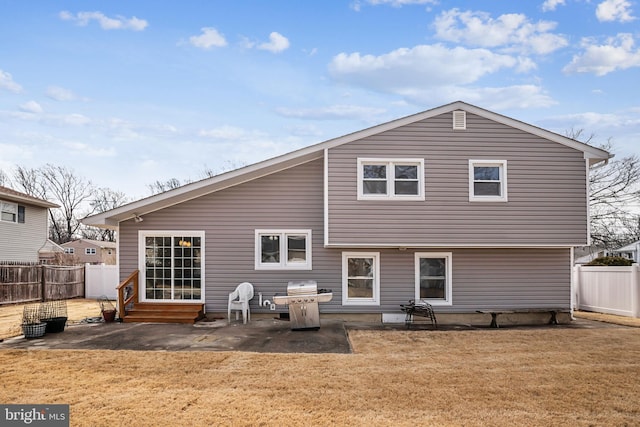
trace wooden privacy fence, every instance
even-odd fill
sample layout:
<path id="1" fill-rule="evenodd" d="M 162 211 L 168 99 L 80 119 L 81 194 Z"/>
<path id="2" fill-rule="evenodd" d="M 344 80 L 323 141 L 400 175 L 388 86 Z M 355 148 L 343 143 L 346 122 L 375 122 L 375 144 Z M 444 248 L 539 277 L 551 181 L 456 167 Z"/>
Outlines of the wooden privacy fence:
<path id="1" fill-rule="evenodd" d="M 57 266 L 35 265 L 10 265 L 0 264 L 0 304 L 66 299 L 78 297 L 84 297 L 85 269 L 84 265 L 78 266 Z"/>
<path id="2" fill-rule="evenodd" d="M 640 317 L 640 267 L 635 263 L 633 266 L 624 267 L 604 266 L 576 266 L 574 270 L 574 288 L 576 295 L 577 309 L 612 314 L 630 317 Z"/>

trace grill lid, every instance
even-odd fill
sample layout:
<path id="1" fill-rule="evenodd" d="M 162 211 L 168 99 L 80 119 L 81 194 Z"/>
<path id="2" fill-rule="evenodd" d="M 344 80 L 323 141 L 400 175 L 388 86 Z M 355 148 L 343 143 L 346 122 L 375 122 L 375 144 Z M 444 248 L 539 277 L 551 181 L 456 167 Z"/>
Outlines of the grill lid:
<path id="1" fill-rule="evenodd" d="M 313 280 L 305 280 L 303 281 L 292 281 L 288 282 L 287 291 L 287 295 L 291 296 L 294 295 L 312 295 L 317 294 L 317 282 Z"/>

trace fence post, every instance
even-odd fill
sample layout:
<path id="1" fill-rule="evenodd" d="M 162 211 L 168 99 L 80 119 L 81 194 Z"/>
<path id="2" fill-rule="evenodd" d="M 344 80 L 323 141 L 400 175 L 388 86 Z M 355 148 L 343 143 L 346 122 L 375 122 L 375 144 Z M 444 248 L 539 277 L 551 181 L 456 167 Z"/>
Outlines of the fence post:
<path id="1" fill-rule="evenodd" d="M 581 271 L 581 266 L 576 264 L 573 268 L 573 276 L 572 281 L 573 285 L 572 300 L 572 309 L 580 310 L 580 291 L 581 283 L 580 279 Z"/>
<path id="2" fill-rule="evenodd" d="M 45 269 L 45 265 L 40 266 L 41 276 L 41 296 L 40 300 L 45 302 L 46 294 L 46 288 Z"/>
<path id="3" fill-rule="evenodd" d="M 640 292 L 639 288 L 640 284 L 640 265 L 634 263 L 632 272 L 631 305 L 632 316 L 636 318 L 640 317 L 640 302 L 639 300 L 640 296 Z"/>

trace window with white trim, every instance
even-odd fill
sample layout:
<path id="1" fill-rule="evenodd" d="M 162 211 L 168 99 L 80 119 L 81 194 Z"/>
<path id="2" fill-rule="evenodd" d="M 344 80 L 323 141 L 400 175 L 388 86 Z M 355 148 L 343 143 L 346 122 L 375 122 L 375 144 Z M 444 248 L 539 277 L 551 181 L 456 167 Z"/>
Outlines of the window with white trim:
<path id="1" fill-rule="evenodd" d="M 6 222 L 21 223 L 25 223 L 25 207 L 14 203 L 8 202 L 0 201 L 0 221 Z"/>
<path id="2" fill-rule="evenodd" d="M 64 248 L 64 253 L 67 254 L 74 254 L 75 252 L 75 248 L 71 248 L 73 247 L 69 248 Z"/>
<path id="3" fill-rule="evenodd" d="M 311 251 L 312 243 L 312 234 L 311 230 L 255 230 L 255 270 L 312 270 L 312 255 Z"/>
<path id="4" fill-rule="evenodd" d="M 344 252 L 342 258 L 342 301 L 343 305 L 380 305 L 380 290 L 379 253 L 375 252 Z"/>
<path id="5" fill-rule="evenodd" d="M 469 160 L 469 201 L 507 202 L 507 160 Z"/>
<path id="6" fill-rule="evenodd" d="M 415 300 L 426 302 L 432 305 L 452 305 L 452 252 L 429 252 L 427 253 L 415 253 Z"/>
<path id="7" fill-rule="evenodd" d="M 205 235 L 204 231 L 163 231 L 139 230 L 139 266 L 142 284 L 141 297 L 143 301 L 153 301 L 204 300 L 204 251 Z"/>
<path id="8" fill-rule="evenodd" d="M 358 158 L 358 200 L 382 200 L 386 199 L 403 200 L 424 200 L 424 159 L 392 159 Z"/>
<path id="9" fill-rule="evenodd" d="M 96 255 L 96 248 L 85 248 L 85 255 Z"/>

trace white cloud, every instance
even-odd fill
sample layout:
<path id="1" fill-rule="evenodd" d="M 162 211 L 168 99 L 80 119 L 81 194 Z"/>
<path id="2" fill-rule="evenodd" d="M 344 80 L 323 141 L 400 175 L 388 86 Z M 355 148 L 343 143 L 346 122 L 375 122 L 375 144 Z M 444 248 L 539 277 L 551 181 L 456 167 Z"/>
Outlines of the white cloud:
<path id="1" fill-rule="evenodd" d="M 421 105 L 428 105 L 445 103 L 460 100 L 480 105 L 492 110 L 522 109 L 533 108 L 545 108 L 556 104 L 555 100 L 542 90 L 541 86 L 531 85 L 516 85 L 503 87 L 481 87 L 447 86 L 436 87 L 425 90 L 417 90 L 403 95 L 415 103 Z"/>
<path id="2" fill-rule="evenodd" d="M 35 101 L 29 101 L 25 103 L 20 105 L 19 107 L 21 111 L 29 113 L 38 114 L 43 112 L 43 109 L 40 104 Z"/>
<path id="3" fill-rule="evenodd" d="M 365 107 L 353 105 L 334 105 L 328 107 L 309 109 L 278 108 L 276 112 L 282 116 L 296 118 L 320 120 L 347 119 L 371 119 L 371 117 L 386 113 L 385 109 L 379 108 Z"/>
<path id="4" fill-rule="evenodd" d="M 22 86 L 15 82 L 11 74 L 0 69 L 0 89 L 5 89 L 15 93 L 18 93 L 22 91 Z"/>
<path id="5" fill-rule="evenodd" d="M 557 115 L 540 121 L 540 125 L 548 129 L 552 129 L 561 134 L 565 134 L 570 130 L 583 130 L 585 138 L 593 134 L 592 145 L 602 144 L 610 140 L 614 145 L 614 152 L 616 156 L 622 157 L 631 154 L 637 154 L 637 142 L 640 137 L 640 110 L 636 108 L 629 108 L 605 113 L 590 111 L 575 114 Z"/>
<path id="6" fill-rule="evenodd" d="M 290 44 L 288 39 L 282 35 L 277 32 L 271 32 L 269 38 L 269 42 L 262 43 L 257 46 L 258 49 L 265 50 L 269 51 L 273 53 L 279 53 L 289 48 Z"/>
<path id="7" fill-rule="evenodd" d="M 596 11 L 596 16 L 599 21 L 609 22 L 613 21 L 624 22 L 629 22 L 637 19 L 631 15 L 631 3 L 627 0 L 606 0 L 597 5 Z"/>
<path id="8" fill-rule="evenodd" d="M 542 6 L 542 11 L 545 12 L 549 11 L 553 11 L 560 5 L 565 5 L 565 0 L 545 0 Z"/>
<path id="9" fill-rule="evenodd" d="M 143 31 L 148 25 L 147 21 L 136 17 L 128 18 L 120 16 L 113 18 L 108 17 L 101 12 L 97 11 L 89 12 L 79 12 L 75 15 L 67 11 L 63 11 L 59 13 L 60 19 L 76 22 L 75 23 L 80 26 L 87 26 L 92 20 L 97 21 L 101 28 L 105 30 L 124 30 Z"/>
<path id="10" fill-rule="evenodd" d="M 195 36 L 191 36 L 188 41 L 194 46 L 204 49 L 209 49 L 213 47 L 223 47 L 227 45 L 225 37 L 214 28 L 210 27 L 205 27 L 201 29 L 202 34 Z"/>
<path id="11" fill-rule="evenodd" d="M 46 96 L 57 101 L 71 101 L 77 98 L 75 94 L 71 91 L 61 87 L 55 86 L 49 86 L 46 91 Z"/>
<path id="12" fill-rule="evenodd" d="M 537 85 L 515 85 L 503 87 L 478 87 L 472 86 L 482 78 L 505 69 L 512 69 L 516 71 L 529 70 L 536 65 L 527 58 L 497 54 L 485 49 L 469 49 L 458 47 L 450 49 L 441 45 L 421 45 L 410 49 L 398 49 L 380 56 L 342 53 L 334 57 L 329 66 L 329 74 L 337 80 L 376 91 L 397 95 L 412 103 L 422 105 L 430 105 L 463 99 L 496 109 L 538 107 L 544 107 L 554 104 L 554 100 Z M 280 110 L 280 114 L 293 114 L 293 112 Z"/>
<path id="13" fill-rule="evenodd" d="M 575 73 L 592 73 L 598 76 L 602 76 L 614 71 L 635 67 L 640 67 L 640 49 L 635 48 L 633 36 L 627 33 L 621 33 L 608 39 L 605 44 L 599 44 L 591 39 L 583 39 L 582 44 L 585 52 L 574 56 L 570 64 L 563 68 L 563 72 L 568 74 Z"/>
<path id="14" fill-rule="evenodd" d="M 329 72 L 335 79 L 388 92 L 396 93 L 407 88 L 418 87 L 422 88 L 453 84 L 459 85 L 472 83 L 484 76 L 504 68 L 512 68 L 519 64 L 518 60 L 510 56 L 497 54 L 485 49 L 468 49 L 461 47 L 451 49 L 438 45 L 421 45 L 411 48 L 401 48 L 380 56 L 342 53 L 334 57 L 329 66 Z"/>
<path id="15" fill-rule="evenodd" d="M 462 12 L 458 9 L 451 9 L 440 14 L 434 21 L 436 36 L 442 40 L 474 46 L 506 49 L 507 51 L 528 52 L 545 55 L 568 45 L 568 41 L 562 36 L 550 32 L 556 28 L 557 23 L 549 21 L 530 22 L 524 14 L 504 14 L 495 19 L 485 12 L 466 11 Z"/>

